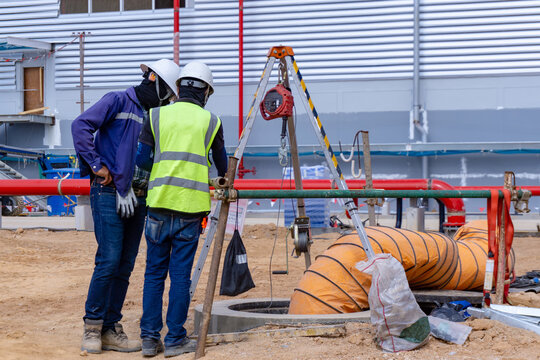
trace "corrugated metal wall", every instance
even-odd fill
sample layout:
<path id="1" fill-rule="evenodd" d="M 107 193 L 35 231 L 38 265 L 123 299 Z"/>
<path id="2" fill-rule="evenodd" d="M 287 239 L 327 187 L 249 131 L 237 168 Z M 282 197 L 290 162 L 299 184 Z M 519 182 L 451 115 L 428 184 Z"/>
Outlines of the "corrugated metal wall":
<path id="1" fill-rule="evenodd" d="M 16 89 L 15 78 L 15 61 L 4 61 L 0 63 L 0 90 L 7 90 L 11 91 Z"/>
<path id="2" fill-rule="evenodd" d="M 269 47 L 282 44 L 294 47 L 302 74 L 311 80 L 333 80 L 411 78 L 413 69 L 413 0 L 339 1 L 315 0 L 244 0 L 244 65 L 246 82 L 258 81 Z M 435 77 L 532 73 L 540 73 L 540 0 L 491 1 L 437 0 L 422 0 L 420 8 L 420 76 Z M 85 62 L 85 83 L 92 87 L 126 87 L 140 81 L 139 63 L 165 57 L 172 58 L 172 9 L 149 11 L 63 15 L 58 14 L 59 0 L 0 1 L 0 36 L 17 36 L 56 43 L 58 47 L 73 40 L 72 32 L 87 31 L 93 34 L 86 39 Z M 238 76 L 238 0 L 195 0 L 195 8 L 181 10 L 180 60 L 182 64 L 193 59 L 205 60 L 213 69 L 217 83 L 236 83 Z M 79 81 L 79 50 L 76 42 L 56 53 L 56 89 L 75 88 Z M 14 86 L 12 63 L 0 63 L 0 90 L 12 90 Z"/>
<path id="3" fill-rule="evenodd" d="M 540 0 L 527 0 L 505 1 L 423 0 L 420 7 L 421 75 L 427 77 L 467 76 L 509 74 L 540 73 Z"/>
<path id="4" fill-rule="evenodd" d="M 338 79 L 408 77 L 412 74 L 413 7 L 411 0 L 381 1 L 342 1 L 338 2 L 318 1 L 294 1 L 273 0 L 269 1 L 245 1 L 245 37 L 246 77 L 250 79 L 259 78 L 261 69 L 260 60 L 267 52 L 270 47 L 281 44 L 293 47 L 303 74 L 314 79 Z"/>

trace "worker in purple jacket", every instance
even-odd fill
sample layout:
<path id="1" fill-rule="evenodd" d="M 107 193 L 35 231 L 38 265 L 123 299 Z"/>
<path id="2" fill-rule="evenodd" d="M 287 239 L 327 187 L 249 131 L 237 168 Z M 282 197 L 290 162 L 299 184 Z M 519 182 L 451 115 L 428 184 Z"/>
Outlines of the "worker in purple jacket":
<path id="1" fill-rule="evenodd" d="M 163 59 L 149 64 L 142 64 L 143 80 L 140 85 L 121 91 L 107 93 L 95 104 L 74 120 L 72 124 L 72 133 L 74 146 L 80 161 L 81 176 L 90 175 L 91 187 L 90 196 L 95 234 L 98 246 L 95 258 L 95 265 L 85 306 L 84 327 L 81 349 L 90 353 L 99 353 L 103 350 L 112 350 L 126 352 L 139 351 L 141 347 L 139 340 L 128 340 L 119 322 L 122 317 L 121 312 L 144 227 L 146 208 L 145 199 L 149 173 L 135 167 L 138 138 L 149 109 L 167 104 L 172 97 L 177 95 L 176 83 L 180 69 L 173 61 Z"/>

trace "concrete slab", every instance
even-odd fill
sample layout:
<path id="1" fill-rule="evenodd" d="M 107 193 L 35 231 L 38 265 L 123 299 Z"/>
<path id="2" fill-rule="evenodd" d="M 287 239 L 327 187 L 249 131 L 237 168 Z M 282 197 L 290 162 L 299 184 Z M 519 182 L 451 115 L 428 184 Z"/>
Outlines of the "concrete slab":
<path id="1" fill-rule="evenodd" d="M 291 315 L 287 314 L 289 299 L 279 298 L 273 299 L 265 298 L 263 299 L 237 299 L 214 302 L 212 307 L 209 331 L 210 334 L 235 332 L 244 331 L 270 323 L 275 324 L 342 324 L 348 322 L 370 322 L 370 311 L 342 314 L 306 315 Z M 203 305 L 200 304 L 195 307 L 195 329 L 199 329 L 202 318 L 202 313 Z"/>
<path id="2" fill-rule="evenodd" d="M 39 228 L 45 228 L 59 230 L 76 230 L 75 217 L 73 216 L 57 216 L 35 215 L 28 215 L 26 216 L 18 216 L 12 217 L 6 216 L 2 216 L 1 228 L 13 230 L 20 228 L 26 229 Z"/>
<path id="3" fill-rule="evenodd" d="M 11 217 L 3 216 L 0 223 L 2 229 L 33 228 L 47 228 L 63 230 L 71 229 L 75 230 L 77 227 L 75 216 L 48 216 L 41 214 L 28 214 L 24 216 Z M 539 230 L 540 224 L 540 215 L 536 213 L 532 214 L 513 214 L 512 218 L 516 232 L 536 234 Z M 248 225 L 267 224 L 276 224 L 277 218 L 277 212 L 258 212 L 256 213 L 248 212 L 244 223 Z M 425 227 L 426 231 L 438 231 L 439 225 L 438 214 L 433 214 L 427 213 L 425 217 Z M 377 221 L 379 225 L 395 227 L 395 215 L 377 215 Z M 485 219 L 485 214 L 473 214 L 467 216 L 467 220 Z M 284 226 L 284 217 L 282 213 L 279 218 L 279 226 Z M 340 219 L 346 223 L 351 223 L 344 215 L 340 215 Z M 406 228 L 406 219 L 404 215 L 403 220 L 403 228 Z M 364 217 L 361 213 L 361 218 L 367 219 L 367 213 Z"/>

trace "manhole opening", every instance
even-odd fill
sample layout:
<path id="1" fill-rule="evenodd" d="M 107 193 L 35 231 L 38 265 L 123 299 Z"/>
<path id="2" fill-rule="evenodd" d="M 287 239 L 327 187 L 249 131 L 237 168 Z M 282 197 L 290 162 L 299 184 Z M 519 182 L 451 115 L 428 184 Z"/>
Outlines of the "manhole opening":
<path id="1" fill-rule="evenodd" d="M 274 314 L 288 314 L 289 301 L 258 301 L 254 302 L 235 304 L 228 307 L 230 310 L 237 311 L 247 312 L 251 313 Z M 434 302 L 417 302 L 423 311 L 427 314 L 431 313 L 431 311 L 438 305 Z"/>
<path id="2" fill-rule="evenodd" d="M 257 301 L 234 304 L 227 307 L 231 310 L 252 313 L 287 315 L 289 307 L 290 302 L 282 300 L 277 300 L 275 301 Z M 437 301 L 419 301 L 417 300 L 420 307 L 424 312 L 429 315 L 433 309 L 437 307 Z"/>
<path id="3" fill-rule="evenodd" d="M 236 304 L 229 306 L 230 310 L 247 312 L 252 313 L 275 314 L 288 314 L 289 301 L 258 301 L 256 302 L 252 302 L 246 303 Z"/>

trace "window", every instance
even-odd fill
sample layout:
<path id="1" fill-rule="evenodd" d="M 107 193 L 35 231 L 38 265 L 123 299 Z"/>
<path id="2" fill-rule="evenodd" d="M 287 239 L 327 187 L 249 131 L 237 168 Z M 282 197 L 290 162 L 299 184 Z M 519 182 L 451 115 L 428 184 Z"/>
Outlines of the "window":
<path id="1" fill-rule="evenodd" d="M 124 0 L 124 10 L 126 11 L 133 10 L 137 10 L 152 9 L 152 0 Z"/>
<path id="2" fill-rule="evenodd" d="M 172 8 L 174 7 L 174 1 L 172 0 L 155 0 L 155 9 Z M 180 8 L 185 8 L 185 0 L 180 0 Z"/>
<path id="3" fill-rule="evenodd" d="M 63 14 L 86 13 L 88 12 L 88 0 L 61 0 L 60 9 L 60 13 Z"/>
<path id="4" fill-rule="evenodd" d="M 111 12 L 120 11 L 120 4 L 118 1 L 104 0 L 92 0 L 92 12 Z"/>
<path id="5" fill-rule="evenodd" d="M 60 0 L 60 13 L 63 14 L 90 13 L 127 11 L 134 10 L 144 10 L 165 9 L 174 7 L 174 0 Z M 180 8 L 186 8 L 186 0 L 180 0 Z"/>

